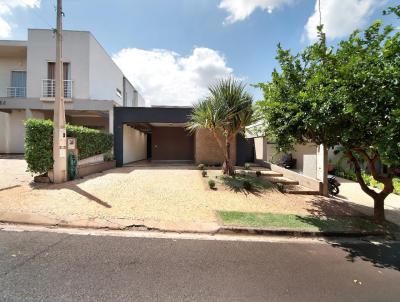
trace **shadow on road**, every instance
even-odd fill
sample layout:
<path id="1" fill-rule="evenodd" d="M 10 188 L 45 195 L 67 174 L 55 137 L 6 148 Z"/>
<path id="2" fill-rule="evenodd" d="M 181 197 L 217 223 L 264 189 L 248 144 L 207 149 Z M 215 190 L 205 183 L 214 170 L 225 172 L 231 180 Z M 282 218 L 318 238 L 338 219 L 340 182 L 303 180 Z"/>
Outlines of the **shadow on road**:
<path id="1" fill-rule="evenodd" d="M 371 262 L 375 267 L 384 268 L 389 268 L 394 269 L 400 271 L 400 244 L 392 241 L 392 242 L 375 243 L 365 242 L 365 244 L 361 244 L 337 242 L 332 242 L 332 246 L 343 250 L 348 253 L 345 258 L 350 262 L 354 262 L 358 259 L 365 261 Z"/>
<path id="2" fill-rule="evenodd" d="M 327 223 L 318 225 L 318 221 L 314 225 L 323 231 L 326 230 L 326 226 L 329 222 L 336 227 L 340 227 L 344 220 L 352 230 L 359 231 L 357 230 L 371 231 L 376 230 L 377 226 L 385 232 L 386 236 L 391 237 L 396 233 L 400 232 L 400 227 L 394 223 L 386 222 L 384 226 L 377 225 L 373 220 L 373 217 L 363 213 L 368 213 L 373 214 L 373 209 L 366 206 L 351 203 L 332 198 L 328 199 L 321 197 L 317 197 L 311 201 L 313 206 L 309 211 L 311 216 L 327 217 Z M 374 266 L 382 268 L 388 268 L 400 270 L 400 243 L 393 241 L 367 241 L 360 243 L 343 242 L 343 240 L 333 240 L 331 238 L 327 240 L 333 247 L 341 249 L 347 253 L 346 257 L 347 261 L 354 262 L 359 259 L 373 263 Z M 311 218 L 306 221 L 309 223 L 314 223 Z M 383 239 L 383 235 L 382 237 L 378 239 Z"/>

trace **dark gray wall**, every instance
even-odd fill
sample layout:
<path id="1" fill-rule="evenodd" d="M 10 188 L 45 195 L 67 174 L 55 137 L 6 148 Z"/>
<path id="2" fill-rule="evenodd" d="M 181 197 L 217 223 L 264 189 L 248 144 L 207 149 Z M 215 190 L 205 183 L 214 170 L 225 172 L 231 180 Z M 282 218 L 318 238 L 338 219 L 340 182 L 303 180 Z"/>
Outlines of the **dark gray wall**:
<path id="1" fill-rule="evenodd" d="M 117 167 L 121 167 L 123 164 L 123 124 L 128 123 L 186 123 L 188 120 L 192 110 L 192 108 L 167 107 L 163 108 L 151 107 L 114 107 L 114 149 Z"/>
<path id="2" fill-rule="evenodd" d="M 243 135 L 239 134 L 237 136 L 237 145 L 236 143 L 237 153 L 236 164 L 240 166 L 242 166 L 247 162 L 254 162 L 254 155 L 255 151 L 254 138 L 245 138 Z"/>
<path id="3" fill-rule="evenodd" d="M 194 136 L 189 133 L 182 127 L 152 127 L 152 160 L 194 160 Z"/>

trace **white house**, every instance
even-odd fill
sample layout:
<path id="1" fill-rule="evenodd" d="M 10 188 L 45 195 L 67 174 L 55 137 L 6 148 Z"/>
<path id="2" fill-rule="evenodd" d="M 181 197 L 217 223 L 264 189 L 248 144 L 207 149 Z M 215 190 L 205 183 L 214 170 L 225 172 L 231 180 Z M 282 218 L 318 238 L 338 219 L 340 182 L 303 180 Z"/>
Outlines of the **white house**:
<path id="1" fill-rule="evenodd" d="M 0 153 L 24 153 L 24 120 L 31 117 L 43 119 L 52 119 L 55 90 L 55 36 L 52 30 L 44 29 L 28 29 L 28 41 L 0 41 Z M 144 106 L 144 100 L 118 67 L 90 32 L 86 31 L 72 31 L 64 30 L 63 35 L 64 96 L 67 122 L 71 124 L 82 125 L 113 133 L 113 113 L 114 107 L 121 106 L 131 107 Z"/>

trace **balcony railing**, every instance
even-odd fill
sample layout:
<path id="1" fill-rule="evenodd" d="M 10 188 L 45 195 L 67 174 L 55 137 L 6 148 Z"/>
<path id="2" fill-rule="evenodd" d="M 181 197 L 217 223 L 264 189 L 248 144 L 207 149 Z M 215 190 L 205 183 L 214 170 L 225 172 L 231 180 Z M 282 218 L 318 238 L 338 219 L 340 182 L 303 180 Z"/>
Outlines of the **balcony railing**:
<path id="1" fill-rule="evenodd" d="M 45 98 L 54 98 L 55 96 L 55 80 L 53 79 L 43 79 L 42 82 L 42 97 Z M 71 80 L 64 80 L 64 98 L 68 99 L 72 99 L 72 94 L 73 92 L 72 87 L 73 81 Z"/>
<path id="2" fill-rule="evenodd" d="M 7 97 L 13 98 L 22 97 L 26 97 L 26 87 L 8 87 L 7 90 Z"/>

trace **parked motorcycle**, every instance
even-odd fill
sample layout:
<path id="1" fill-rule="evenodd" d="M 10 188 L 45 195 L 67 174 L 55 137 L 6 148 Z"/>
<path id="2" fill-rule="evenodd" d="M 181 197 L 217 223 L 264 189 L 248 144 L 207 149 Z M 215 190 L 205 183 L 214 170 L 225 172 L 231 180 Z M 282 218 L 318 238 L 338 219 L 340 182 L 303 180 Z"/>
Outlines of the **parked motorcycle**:
<path id="1" fill-rule="evenodd" d="M 340 184 L 337 180 L 335 176 L 329 175 L 328 176 L 328 190 L 330 195 L 335 196 L 339 194 L 339 188 Z"/>

